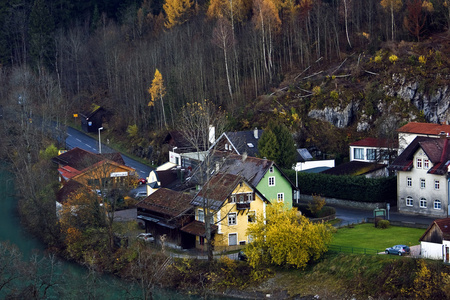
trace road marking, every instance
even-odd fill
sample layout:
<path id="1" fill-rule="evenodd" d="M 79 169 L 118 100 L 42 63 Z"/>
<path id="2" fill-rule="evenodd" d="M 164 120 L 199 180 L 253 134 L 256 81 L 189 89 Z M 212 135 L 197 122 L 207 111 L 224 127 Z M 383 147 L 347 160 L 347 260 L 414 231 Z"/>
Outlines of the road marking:
<path id="1" fill-rule="evenodd" d="M 77 138 L 75 139 L 79 142 L 81 142 L 81 140 Z"/>

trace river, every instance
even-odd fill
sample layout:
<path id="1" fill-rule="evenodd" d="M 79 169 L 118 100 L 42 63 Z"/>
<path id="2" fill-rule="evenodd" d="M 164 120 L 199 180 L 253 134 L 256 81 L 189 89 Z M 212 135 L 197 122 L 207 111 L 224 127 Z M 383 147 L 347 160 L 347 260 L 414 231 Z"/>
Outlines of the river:
<path id="1" fill-rule="evenodd" d="M 55 274 L 58 274 L 59 281 L 55 286 L 50 289 L 47 295 L 47 299 L 140 299 L 141 293 L 136 289 L 130 290 L 130 285 L 119 279 L 112 276 L 104 275 L 98 277 L 92 278 L 86 268 L 64 260 L 59 260 Z M 26 232 L 21 225 L 17 210 L 16 200 L 14 196 L 14 177 L 5 168 L 5 164 L 0 164 L 0 241 L 8 241 L 18 247 L 22 253 L 24 261 L 29 261 L 33 253 L 37 253 L 41 258 L 45 256 L 44 250 L 45 248 L 41 242 Z M 156 290 L 153 296 L 155 300 L 201 299 L 198 297 L 190 296 L 167 290 Z M 0 300 L 6 296 L 5 289 L 0 290 Z M 214 299 L 231 299 L 219 297 Z"/>

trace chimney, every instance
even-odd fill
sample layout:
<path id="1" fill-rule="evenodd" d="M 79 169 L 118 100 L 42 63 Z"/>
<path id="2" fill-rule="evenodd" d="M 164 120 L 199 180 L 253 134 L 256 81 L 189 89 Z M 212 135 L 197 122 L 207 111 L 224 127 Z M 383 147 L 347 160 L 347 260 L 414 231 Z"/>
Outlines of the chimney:
<path id="1" fill-rule="evenodd" d="M 242 155 L 242 160 L 244 163 L 247 158 L 247 152 L 244 152 Z"/>
<path id="2" fill-rule="evenodd" d="M 254 138 L 257 139 L 259 138 L 258 134 L 258 130 L 257 127 L 255 127 L 254 132 Z"/>
<path id="3" fill-rule="evenodd" d="M 215 170 L 216 168 L 216 172 L 217 174 L 220 170 L 220 163 L 218 162 L 216 162 L 215 168 L 216 166 Z"/>
<path id="4" fill-rule="evenodd" d="M 209 125 L 209 140 L 210 144 L 213 144 L 215 141 L 215 127 L 213 125 Z"/>
<path id="5" fill-rule="evenodd" d="M 439 137 L 442 138 L 446 138 L 448 135 L 448 133 L 446 133 L 443 131 L 442 130 L 439 134 Z"/>

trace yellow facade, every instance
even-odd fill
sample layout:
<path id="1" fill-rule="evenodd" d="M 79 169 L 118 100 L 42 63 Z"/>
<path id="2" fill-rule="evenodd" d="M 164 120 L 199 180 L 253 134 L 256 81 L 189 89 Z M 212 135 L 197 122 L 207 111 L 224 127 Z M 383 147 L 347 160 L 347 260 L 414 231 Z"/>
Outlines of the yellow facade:
<path id="1" fill-rule="evenodd" d="M 246 232 L 248 227 L 257 217 L 262 215 L 265 216 L 265 208 L 268 203 L 261 198 L 259 194 L 254 191 L 246 182 L 242 182 L 241 184 L 237 185 L 230 197 L 226 200 L 218 212 L 214 214 L 214 223 L 218 228 L 214 236 L 213 242 L 215 251 L 219 251 L 226 248 L 242 246 L 250 242 Z M 196 219 L 202 221 L 202 217 L 198 217 L 202 215 L 201 208 L 196 208 Z M 197 246 L 201 246 L 201 241 L 199 237 L 197 237 Z"/>

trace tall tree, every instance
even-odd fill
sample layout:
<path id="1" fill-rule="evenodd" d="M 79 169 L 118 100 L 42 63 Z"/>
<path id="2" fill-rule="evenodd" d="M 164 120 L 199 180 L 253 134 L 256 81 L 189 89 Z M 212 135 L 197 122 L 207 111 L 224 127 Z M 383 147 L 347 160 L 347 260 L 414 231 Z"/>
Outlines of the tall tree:
<path id="1" fill-rule="evenodd" d="M 287 128 L 284 124 L 275 124 L 274 122 L 270 122 L 268 128 L 265 129 L 258 144 L 259 157 L 266 157 L 267 159 L 274 160 L 280 167 L 285 168 L 291 168 L 295 162 L 296 156 L 296 150 L 294 140 L 291 134 Z"/>
<path id="2" fill-rule="evenodd" d="M 228 64 L 228 52 L 231 47 L 235 44 L 234 36 L 232 32 L 232 28 L 230 26 L 230 22 L 224 18 L 219 18 L 217 22 L 216 26 L 213 31 L 213 43 L 223 50 L 226 73 L 228 88 L 231 100 L 233 103 L 233 93 L 231 84 L 229 71 Z"/>
<path id="3" fill-rule="evenodd" d="M 163 79 L 161 74 L 158 69 L 156 69 L 153 81 L 151 86 L 148 91 L 151 96 L 151 100 L 148 104 L 148 106 L 154 106 L 157 99 L 160 99 L 161 103 L 162 111 L 162 117 L 161 121 L 162 121 L 165 127 L 167 127 L 167 125 L 164 107 L 163 97 L 165 96 L 166 92 Z"/>
<path id="4" fill-rule="evenodd" d="M 402 4 L 402 0 L 381 0 L 380 5 L 387 11 L 389 11 L 391 18 L 391 39 L 394 40 L 394 31 L 395 23 L 394 12 L 398 12 L 402 7 L 403 3 Z"/>
<path id="5" fill-rule="evenodd" d="M 276 161 L 276 160 L 279 156 L 279 151 L 280 151 L 276 136 L 271 129 L 267 128 L 269 129 L 264 130 L 264 131 L 258 143 L 258 147 L 259 155 L 260 157 L 264 157 L 270 160 Z"/>
<path id="6" fill-rule="evenodd" d="M 178 25 L 185 23 L 189 18 L 192 12 L 192 8 L 194 3 L 193 0 L 166 0 L 163 6 L 163 8 L 166 14 L 166 20 L 165 25 L 168 29 Z"/>

